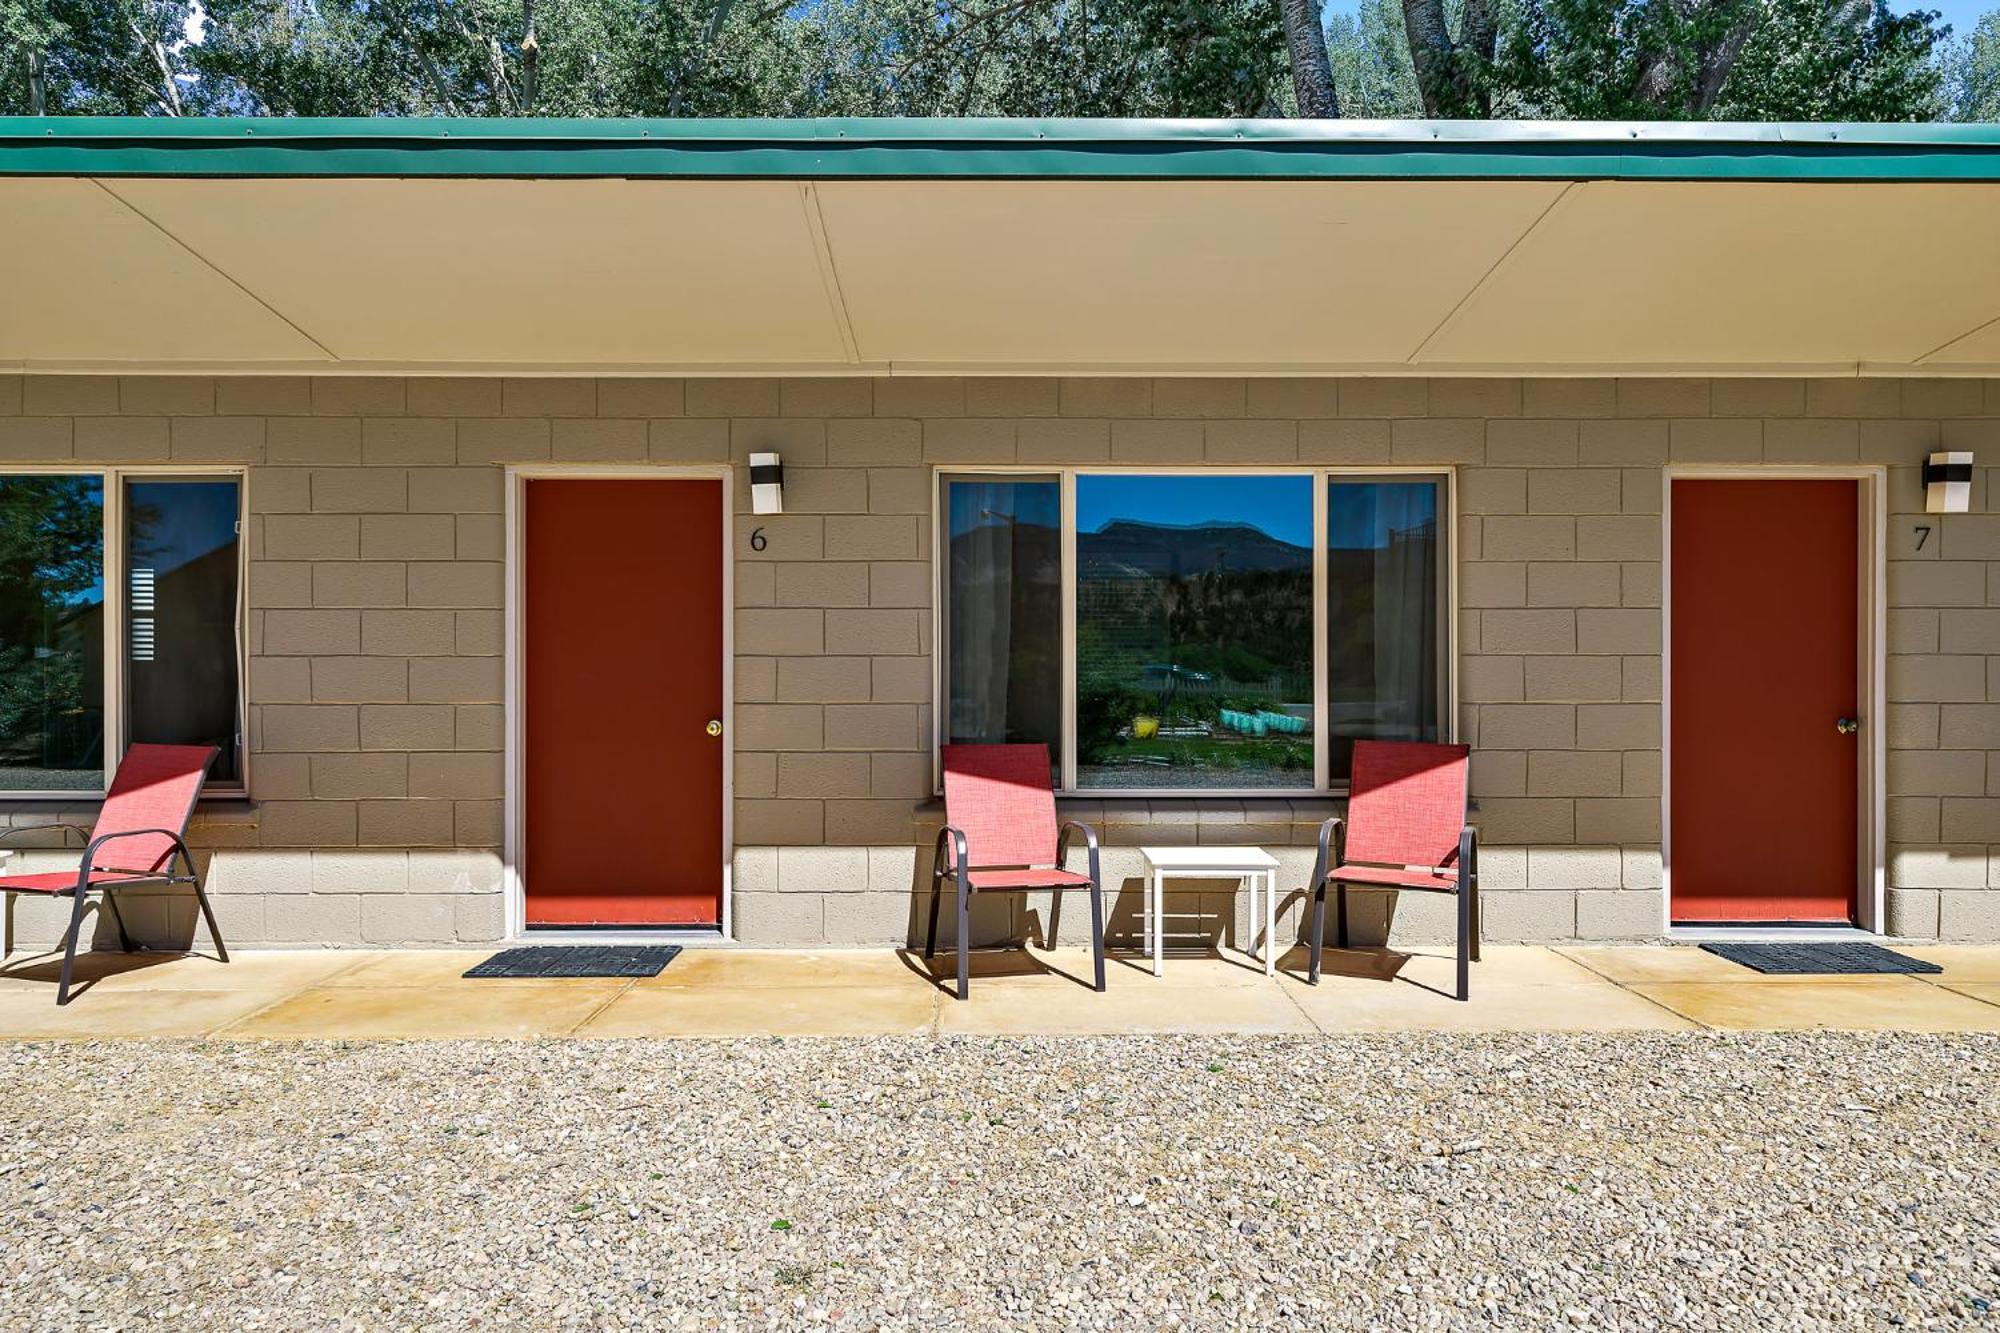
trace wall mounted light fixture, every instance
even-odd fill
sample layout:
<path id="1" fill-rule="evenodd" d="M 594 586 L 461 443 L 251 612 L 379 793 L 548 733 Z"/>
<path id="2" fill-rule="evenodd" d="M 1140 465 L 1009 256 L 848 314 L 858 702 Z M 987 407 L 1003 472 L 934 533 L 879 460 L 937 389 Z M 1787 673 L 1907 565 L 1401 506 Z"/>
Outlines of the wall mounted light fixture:
<path id="1" fill-rule="evenodd" d="M 752 511 L 758 515 L 783 513 L 782 499 L 783 471 L 780 455 L 774 452 L 757 452 L 749 456 Z"/>
<path id="2" fill-rule="evenodd" d="M 1963 513 L 1969 510 L 1973 455 L 1970 451 L 1931 452 L 1923 466 L 1922 476 L 1925 492 L 1925 505 L 1927 513 Z"/>

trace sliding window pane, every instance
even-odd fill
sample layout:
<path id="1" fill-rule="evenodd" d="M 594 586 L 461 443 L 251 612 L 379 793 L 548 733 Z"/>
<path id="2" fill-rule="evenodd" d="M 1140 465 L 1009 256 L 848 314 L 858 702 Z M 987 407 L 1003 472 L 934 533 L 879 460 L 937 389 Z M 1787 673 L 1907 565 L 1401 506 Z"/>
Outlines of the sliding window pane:
<path id="1" fill-rule="evenodd" d="M 1440 482 L 1433 480 L 1366 480 L 1335 478 L 1328 486 L 1328 725 L 1330 781 L 1347 781 L 1355 739 L 1436 741 L 1441 738 Z"/>
<path id="2" fill-rule="evenodd" d="M 173 480 L 130 482 L 125 491 L 127 733 L 131 743 L 214 745 L 222 752 L 208 774 L 212 783 L 241 782 L 237 743 L 238 721 L 239 484 L 233 479 Z"/>
<path id="3" fill-rule="evenodd" d="M 97 476 L 0 476 L 0 791 L 98 791 L 103 783 L 104 718 L 103 707 L 103 482 Z"/>
<path id="4" fill-rule="evenodd" d="M 1052 478 L 951 478 L 944 481 L 948 548 L 945 596 L 946 682 L 945 736 L 948 743 L 1046 743 L 1059 773 L 1061 724 L 1061 557 L 1059 484 Z"/>
<path id="5" fill-rule="evenodd" d="M 1313 786 L 1313 479 L 1308 476 L 1207 475 L 1084 475 L 1076 480 L 1077 540 L 1076 636 L 1078 787 L 1097 789 L 1307 789 Z"/>

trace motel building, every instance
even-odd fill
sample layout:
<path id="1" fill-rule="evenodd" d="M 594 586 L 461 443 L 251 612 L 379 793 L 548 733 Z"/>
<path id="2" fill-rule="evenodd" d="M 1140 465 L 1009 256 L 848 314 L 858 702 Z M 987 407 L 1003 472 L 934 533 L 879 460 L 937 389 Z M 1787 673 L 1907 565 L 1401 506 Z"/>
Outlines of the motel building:
<path id="1" fill-rule="evenodd" d="M 1110 942 L 1137 946 L 1143 845 L 1258 845 L 1278 856 L 1282 939 L 1296 940 L 1320 822 L 1341 808 L 1357 739 L 1468 743 L 1486 941 L 1658 941 L 1729 934 L 2000 942 L 2000 314 L 2000 129 L 1966 126 L 906 121 L 196 121 L 0 119 L 0 824 L 89 823 L 119 756 L 139 741 L 218 746 L 189 834 L 230 947 L 425 946 L 666 939 L 770 946 L 922 944 L 941 807 L 941 743 L 1046 742 L 1062 813 L 1101 830 Z M 1166 928 L 1191 946 L 1237 941 L 1247 918 L 1235 882 L 1173 881 Z M 1449 896 L 1359 894 L 1359 936 L 1422 944 L 1453 937 Z M 133 934 L 168 948 L 201 938 L 190 895 L 124 898 Z M 979 897 L 976 942 L 1040 938 L 1045 896 Z M 40 949 L 62 934 L 68 901 L 10 895 L 7 944 Z M 0 874 L 76 867 L 76 851 L 31 836 Z"/>

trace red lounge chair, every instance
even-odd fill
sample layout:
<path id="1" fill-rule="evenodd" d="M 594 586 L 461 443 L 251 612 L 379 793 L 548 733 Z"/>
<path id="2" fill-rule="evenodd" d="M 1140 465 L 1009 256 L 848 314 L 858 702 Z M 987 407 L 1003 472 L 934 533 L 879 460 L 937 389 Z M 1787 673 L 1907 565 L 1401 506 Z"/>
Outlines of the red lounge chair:
<path id="1" fill-rule="evenodd" d="M 1479 959 L 1479 930 L 1476 831 L 1467 823 L 1469 750 L 1465 745 L 1361 741 L 1355 743 L 1346 819 L 1331 818 L 1322 826 L 1313 880 L 1313 911 L 1310 942 L 1310 982 L 1317 985 L 1321 969 L 1325 889 L 1330 882 L 1336 890 L 1336 940 L 1343 949 L 1348 943 L 1347 890 L 1349 886 L 1455 893 L 1458 897 L 1457 999 L 1469 999 L 1469 963 Z"/>
<path id="2" fill-rule="evenodd" d="M 209 766 L 219 751 L 214 747 L 137 744 L 130 747 L 101 806 L 95 825 L 88 833 L 76 825 L 44 825 L 11 829 L 1 836 L 59 828 L 84 836 L 88 841 L 77 870 L 0 877 L 0 892 L 75 896 L 56 999 L 59 1006 L 68 1002 L 75 955 L 88 893 L 96 890 L 111 908 L 123 949 L 133 951 L 115 900 L 116 889 L 182 883 L 191 886 L 221 962 L 229 961 L 196 867 L 183 836 Z M 183 867 L 179 874 L 172 869 L 176 857 Z"/>
<path id="3" fill-rule="evenodd" d="M 925 957 L 934 958 L 939 912 L 947 876 L 955 883 L 957 902 L 957 994 L 960 1001 L 969 998 L 970 899 L 978 892 L 1089 889 L 1096 991 L 1106 990 L 1099 838 L 1090 827 L 1074 820 L 1058 826 L 1047 746 L 1040 744 L 1001 745 L 947 745 L 942 748 L 947 825 L 939 833 L 934 861 L 933 890 Z M 1063 870 L 1070 834 L 1080 830 L 1086 842 L 1088 875 Z"/>

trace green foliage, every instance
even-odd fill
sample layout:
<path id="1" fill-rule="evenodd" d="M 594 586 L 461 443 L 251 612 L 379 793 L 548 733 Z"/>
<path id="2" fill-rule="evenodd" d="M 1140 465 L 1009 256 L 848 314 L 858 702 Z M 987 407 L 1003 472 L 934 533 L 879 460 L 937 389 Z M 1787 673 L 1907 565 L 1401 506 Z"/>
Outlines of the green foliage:
<path id="1" fill-rule="evenodd" d="M 1971 32 L 1953 39 L 1941 58 L 1944 85 L 1942 95 L 1946 103 L 1948 120 L 1973 122 L 2000 122 L 2000 11 L 1982 16 Z"/>
<path id="2" fill-rule="evenodd" d="M 1871 121 L 1916 121 L 1937 119 L 1944 110 L 1941 71 L 1933 55 L 1943 36 L 1937 12 L 1920 10 L 1896 16 L 1879 0 L 1765 0 L 1763 15 L 1731 71 L 1714 111 L 1719 119 L 1742 120 Z"/>
<path id="3" fill-rule="evenodd" d="M 1344 114 L 1363 119 L 1414 119 L 1425 113 L 1405 34 L 1400 4 L 1395 0 L 1362 0 L 1356 13 L 1330 15 L 1327 28 L 1330 59 Z"/>

